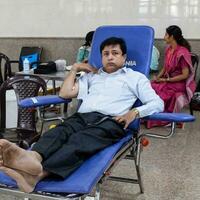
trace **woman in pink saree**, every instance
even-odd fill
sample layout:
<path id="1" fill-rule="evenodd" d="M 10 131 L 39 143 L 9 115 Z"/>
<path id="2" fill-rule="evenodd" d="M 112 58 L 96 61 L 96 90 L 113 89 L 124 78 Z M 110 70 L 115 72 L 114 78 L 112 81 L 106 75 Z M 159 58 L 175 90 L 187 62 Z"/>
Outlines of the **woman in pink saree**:
<path id="1" fill-rule="evenodd" d="M 164 112 L 180 112 L 181 109 L 190 102 L 191 99 L 195 90 L 196 84 L 195 86 L 193 67 L 191 61 L 190 46 L 188 42 L 183 38 L 181 29 L 177 26 L 174 25 L 167 27 L 164 39 L 168 45 L 165 51 L 165 55 L 164 66 L 158 75 L 154 79 L 151 83 L 153 88 L 156 92 L 163 100 L 165 104 L 165 108 Z M 152 128 L 150 127 L 157 126 L 165 125 L 168 123 L 164 122 L 152 121 L 147 121 L 147 128 Z"/>

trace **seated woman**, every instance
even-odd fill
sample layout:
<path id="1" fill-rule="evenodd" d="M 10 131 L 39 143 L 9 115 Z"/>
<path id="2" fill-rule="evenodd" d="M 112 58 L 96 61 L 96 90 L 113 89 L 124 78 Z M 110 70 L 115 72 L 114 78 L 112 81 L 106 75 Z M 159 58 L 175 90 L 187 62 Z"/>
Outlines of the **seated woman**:
<path id="1" fill-rule="evenodd" d="M 160 53 L 158 49 L 154 46 L 153 45 L 152 55 L 150 67 L 152 73 L 159 71 L 158 70 L 159 63 Z"/>
<path id="2" fill-rule="evenodd" d="M 77 54 L 76 61 L 78 63 L 87 63 L 88 61 L 89 54 L 91 49 L 91 44 L 93 37 L 94 31 L 91 31 L 87 33 L 85 38 L 85 42 L 79 49 Z"/>
<path id="3" fill-rule="evenodd" d="M 187 40 L 183 37 L 181 29 L 175 25 L 167 27 L 164 39 L 168 45 L 165 51 L 164 66 L 158 75 L 154 77 L 154 79 L 151 83 L 153 88 L 159 96 L 163 99 L 165 106 L 165 112 L 179 112 L 181 108 L 185 105 L 189 103 L 192 97 L 195 90 L 195 86 L 194 75 L 193 69 L 191 61 L 191 56 L 190 52 L 191 48 Z M 166 123 L 154 121 L 147 121 L 147 128 L 150 128 L 154 126 L 166 125 Z"/>

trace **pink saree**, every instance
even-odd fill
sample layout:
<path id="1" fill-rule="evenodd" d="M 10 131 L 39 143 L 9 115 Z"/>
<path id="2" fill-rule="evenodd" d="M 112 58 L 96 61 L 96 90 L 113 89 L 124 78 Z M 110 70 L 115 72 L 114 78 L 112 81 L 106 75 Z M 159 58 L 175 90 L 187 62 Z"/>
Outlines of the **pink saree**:
<path id="1" fill-rule="evenodd" d="M 190 71 L 189 77 L 185 80 L 177 82 L 163 82 L 157 83 L 159 82 L 153 81 L 151 83 L 152 87 L 161 98 L 164 102 L 165 108 L 164 107 L 164 112 L 180 112 L 180 111 L 185 105 L 189 104 L 190 101 L 194 93 L 196 86 L 194 79 L 194 74 L 193 67 L 191 61 L 191 56 L 189 51 L 184 47 L 178 45 L 176 49 L 175 49 L 173 53 L 170 53 L 170 47 L 166 48 L 165 54 L 164 71 L 165 69 L 164 74 L 162 78 L 173 77 L 178 75 L 182 73 L 182 69 L 185 67 L 188 67 Z M 150 121 L 150 119 L 147 123 L 147 128 L 150 128 L 154 126 L 160 126 L 168 124 L 169 123 L 157 121 Z"/>

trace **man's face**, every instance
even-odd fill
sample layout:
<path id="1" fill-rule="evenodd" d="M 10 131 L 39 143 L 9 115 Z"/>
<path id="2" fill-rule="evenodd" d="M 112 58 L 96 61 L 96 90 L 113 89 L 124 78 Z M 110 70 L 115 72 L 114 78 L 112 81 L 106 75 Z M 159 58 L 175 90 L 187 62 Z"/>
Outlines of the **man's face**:
<path id="1" fill-rule="evenodd" d="M 113 45 L 105 46 L 103 50 L 102 51 L 102 62 L 104 71 L 108 73 L 112 73 L 123 67 L 124 64 L 126 59 L 126 54 L 122 55 L 122 52 L 119 44 L 115 45 Z"/>

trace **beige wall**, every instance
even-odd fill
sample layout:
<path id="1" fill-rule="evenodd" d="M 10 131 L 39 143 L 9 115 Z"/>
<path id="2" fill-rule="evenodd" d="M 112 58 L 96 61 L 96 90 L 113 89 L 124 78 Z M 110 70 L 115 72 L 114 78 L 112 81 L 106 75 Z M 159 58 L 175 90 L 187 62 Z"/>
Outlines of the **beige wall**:
<path id="1" fill-rule="evenodd" d="M 0 52 L 1 52 L 7 55 L 11 60 L 19 58 L 20 50 L 22 46 L 38 46 L 43 47 L 42 60 L 43 61 L 55 60 L 61 58 L 66 59 L 69 65 L 70 64 L 74 62 L 75 62 L 76 54 L 77 49 L 78 49 L 83 42 L 83 39 L 79 38 L 0 38 Z"/>
<path id="2" fill-rule="evenodd" d="M 55 60 L 61 58 L 65 59 L 67 60 L 67 64 L 69 65 L 75 62 L 77 50 L 84 42 L 84 38 L 0 38 L 0 52 L 1 52 L 5 54 L 11 59 L 17 59 L 19 56 L 20 50 L 22 46 L 39 46 L 43 47 L 42 61 L 46 61 Z M 162 65 L 163 61 L 165 42 L 161 39 L 156 39 L 155 41 L 155 45 L 159 50 L 161 55 L 160 62 L 160 68 Z M 191 42 L 190 43 L 192 47 L 192 51 L 197 54 L 200 55 L 200 40 L 194 39 L 192 39 L 187 41 Z M 200 75 L 200 73 L 198 73 L 198 78 Z"/>

